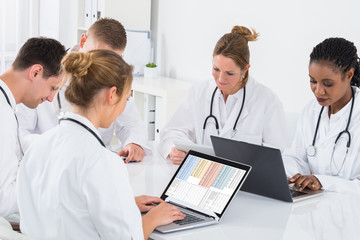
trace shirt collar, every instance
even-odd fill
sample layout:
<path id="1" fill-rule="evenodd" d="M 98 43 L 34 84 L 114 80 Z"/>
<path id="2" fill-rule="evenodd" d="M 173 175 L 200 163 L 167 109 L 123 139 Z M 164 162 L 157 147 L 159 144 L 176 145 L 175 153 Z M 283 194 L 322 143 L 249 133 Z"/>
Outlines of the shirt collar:
<path id="1" fill-rule="evenodd" d="M 6 94 L 9 99 L 11 106 L 14 112 L 16 109 L 16 102 L 14 97 L 11 91 L 5 83 L 6 82 L 3 82 L 0 78 L 0 85 L 4 90 Z M 6 98 L 4 95 L 3 97 L 5 100 L 6 102 Z M 0 94 L 1 95 L 3 95 L 2 91 Z"/>
<path id="2" fill-rule="evenodd" d="M 350 108 L 351 108 L 352 100 L 352 98 L 344 107 L 334 114 L 331 115 L 331 118 L 335 118 L 338 119 L 342 118 L 342 117 L 346 115 L 344 114 L 349 114 Z M 327 113 L 328 115 L 329 108 L 328 106 L 327 109 Z"/>

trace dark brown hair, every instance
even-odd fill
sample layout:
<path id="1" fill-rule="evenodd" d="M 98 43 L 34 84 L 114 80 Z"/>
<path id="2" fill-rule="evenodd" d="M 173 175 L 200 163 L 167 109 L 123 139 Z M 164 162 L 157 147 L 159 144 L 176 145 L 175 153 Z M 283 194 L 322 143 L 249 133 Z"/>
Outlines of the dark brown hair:
<path id="1" fill-rule="evenodd" d="M 118 96 L 121 97 L 125 90 L 131 88 L 133 67 L 125 62 L 119 55 L 112 51 L 108 50 L 93 50 L 86 53 L 78 52 L 74 52 L 70 53 L 64 58 L 62 62 L 64 69 L 70 76 L 70 82 L 65 92 L 65 96 L 68 101 L 73 104 L 87 109 L 91 104 L 96 94 L 101 90 L 107 88 L 116 87 Z"/>
<path id="2" fill-rule="evenodd" d="M 45 79 L 54 76 L 58 76 L 61 72 L 61 61 L 66 52 L 65 48 L 58 40 L 42 37 L 36 38 L 31 38 L 26 41 L 19 51 L 12 65 L 15 70 L 23 70 L 28 68 L 36 64 L 40 64 L 43 68 L 43 76 Z"/>

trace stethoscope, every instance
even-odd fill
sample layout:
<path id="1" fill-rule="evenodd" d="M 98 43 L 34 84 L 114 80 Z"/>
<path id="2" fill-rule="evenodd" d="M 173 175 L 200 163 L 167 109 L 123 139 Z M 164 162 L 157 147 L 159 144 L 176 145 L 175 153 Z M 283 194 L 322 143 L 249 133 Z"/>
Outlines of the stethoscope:
<path id="1" fill-rule="evenodd" d="M 61 118 L 65 115 L 65 113 L 62 109 L 62 106 L 60 96 L 60 90 L 57 94 L 57 98 L 58 106 L 59 110 L 58 108 L 58 117 Z"/>
<path id="2" fill-rule="evenodd" d="M 18 119 L 14 111 L 14 115 L 17 123 L 17 139 L 19 144 L 20 150 L 22 155 L 24 155 L 24 154 L 21 144 L 20 139 L 19 128 L 19 124 Z M 0 86 L 0 89 L 5 97 L 7 102 L 12 109 L 12 106 L 10 102 L 9 98 L 4 89 Z M 21 160 L 21 158 L 19 161 L 19 165 Z"/>
<path id="3" fill-rule="evenodd" d="M 59 122 L 63 121 L 64 120 L 71 121 L 83 127 L 84 128 L 94 136 L 99 142 L 103 147 L 106 147 L 104 143 L 101 139 L 94 131 L 84 124 L 79 121 L 72 118 L 64 117 L 60 119 L 59 118 Z"/>
<path id="4" fill-rule="evenodd" d="M 213 104 L 215 96 L 216 90 L 217 92 L 218 87 L 215 87 L 214 91 L 212 95 L 210 107 L 210 114 L 206 117 L 203 125 L 203 129 L 202 144 L 204 144 L 204 140 L 205 132 L 207 124 L 207 122 L 211 117 L 214 121 L 218 136 L 219 134 L 219 124 L 217 119 L 213 114 Z M 231 138 L 233 138 L 235 135 L 237 131 L 236 129 L 237 123 L 243 110 L 244 104 L 245 103 L 246 89 L 244 85 L 243 92 L 244 90 L 242 104 L 236 120 L 233 127 Z"/>
<path id="5" fill-rule="evenodd" d="M 338 173 L 336 174 L 338 175 L 344 163 L 349 148 L 351 144 L 351 135 L 349 131 L 348 131 L 351 118 L 353 110 L 354 103 L 355 97 L 354 91 L 351 87 L 352 93 L 352 98 L 351 107 L 347 124 L 345 130 L 341 131 L 336 138 L 334 147 L 334 149 L 336 145 L 341 136 L 344 134 L 348 135 L 348 140 L 346 146 L 347 150 L 346 151 L 345 157 L 341 167 Z M 316 138 L 319 126 L 322 113 L 324 109 L 324 107 L 323 105 L 319 114 L 316 127 L 315 132 L 312 143 L 312 145 L 308 146 L 306 150 L 308 156 L 313 157 L 316 155 L 317 151 L 316 147 L 315 146 Z M 333 152 L 332 155 L 331 160 L 333 156 Z M 331 162 L 330 164 L 330 169 L 331 167 Z"/>

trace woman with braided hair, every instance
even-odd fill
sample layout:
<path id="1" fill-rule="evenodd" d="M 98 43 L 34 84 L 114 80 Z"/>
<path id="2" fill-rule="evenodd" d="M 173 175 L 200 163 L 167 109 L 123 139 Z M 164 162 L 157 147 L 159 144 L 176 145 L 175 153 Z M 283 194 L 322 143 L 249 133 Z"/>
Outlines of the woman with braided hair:
<path id="1" fill-rule="evenodd" d="M 289 183 L 294 183 L 293 188 L 301 190 L 308 188 L 312 190 L 322 189 L 341 192 L 355 192 L 360 194 L 360 129 L 359 125 L 360 119 L 360 100 L 359 89 L 360 81 L 359 60 L 356 48 L 352 42 L 342 38 L 328 38 L 313 48 L 310 58 L 309 69 L 310 87 L 316 98 L 309 103 L 304 109 L 298 123 L 296 135 L 291 148 L 284 151 L 284 163 L 289 179 Z"/>

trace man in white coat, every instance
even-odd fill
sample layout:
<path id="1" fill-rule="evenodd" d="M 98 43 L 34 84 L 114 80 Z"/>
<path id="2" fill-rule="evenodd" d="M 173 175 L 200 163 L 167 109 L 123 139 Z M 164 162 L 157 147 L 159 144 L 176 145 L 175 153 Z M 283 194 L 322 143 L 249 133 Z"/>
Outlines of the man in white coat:
<path id="1" fill-rule="evenodd" d="M 255 41 L 258 36 L 257 32 L 252 33 L 247 27 L 234 26 L 231 33 L 226 34 L 217 42 L 213 54 L 213 68 L 212 73 L 215 81 L 206 81 L 194 84 L 185 100 L 165 127 L 160 134 L 159 151 L 163 157 L 169 157 L 174 164 L 180 164 L 185 156 L 185 153 L 174 146 L 175 141 L 191 142 L 199 144 L 211 145 L 210 134 L 260 145 L 267 145 L 283 150 L 286 145 L 285 119 L 282 105 L 275 93 L 260 83 L 249 77 L 250 57 L 248 41 Z"/>
<path id="2" fill-rule="evenodd" d="M 35 108 L 41 103 L 45 101 L 51 102 L 60 85 L 63 75 L 60 64 L 62 59 L 66 52 L 64 46 L 57 41 L 52 39 L 42 38 L 31 38 L 23 45 L 10 69 L 0 76 L 0 145 L 1 149 L 0 160 L 0 216 L 13 221 L 18 220 L 18 214 L 16 187 L 16 182 L 17 174 L 23 154 L 19 136 L 18 122 L 16 114 L 16 104 L 22 103 L 29 108 Z"/>
<path id="3" fill-rule="evenodd" d="M 129 99 L 125 110 L 112 124 L 109 129 L 100 128 L 99 131 L 103 140 L 107 147 L 111 149 L 111 141 L 115 132 L 123 147 L 118 153 L 121 156 L 127 156 L 125 162 L 136 161 L 142 161 L 146 153 L 151 155 L 151 149 L 146 146 L 147 140 L 145 126 L 140 116 L 133 99 Z M 43 104 L 36 109 L 29 109 L 20 104 L 18 114 L 21 131 L 21 140 L 26 150 L 37 136 L 58 125 L 58 119 L 66 112 L 71 111 L 71 106 L 65 99 L 64 94 L 67 84 L 60 89 L 60 91 L 53 103 Z M 87 34 L 83 34 L 81 38 L 79 51 L 85 52 L 96 49 L 105 49 L 112 50 L 121 56 L 126 46 L 126 33 L 124 28 L 121 23 L 116 20 L 108 18 L 102 18 L 95 22 L 89 29 Z"/>

